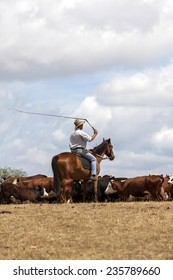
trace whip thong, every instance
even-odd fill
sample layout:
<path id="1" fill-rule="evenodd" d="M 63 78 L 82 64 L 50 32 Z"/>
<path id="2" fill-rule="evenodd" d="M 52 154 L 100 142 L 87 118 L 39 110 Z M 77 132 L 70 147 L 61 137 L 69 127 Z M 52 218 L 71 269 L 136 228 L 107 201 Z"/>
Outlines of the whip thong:
<path id="1" fill-rule="evenodd" d="M 70 119 L 80 119 L 86 121 L 91 127 L 91 128 L 95 129 L 93 127 L 86 118 L 76 117 L 70 116 L 58 115 L 54 114 L 42 113 L 27 111 L 20 110 L 15 108 L 11 108 L 6 107 L 8 110 L 12 110 L 17 112 L 26 114 L 37 115 L 51 117 L 63 118 Z"/>

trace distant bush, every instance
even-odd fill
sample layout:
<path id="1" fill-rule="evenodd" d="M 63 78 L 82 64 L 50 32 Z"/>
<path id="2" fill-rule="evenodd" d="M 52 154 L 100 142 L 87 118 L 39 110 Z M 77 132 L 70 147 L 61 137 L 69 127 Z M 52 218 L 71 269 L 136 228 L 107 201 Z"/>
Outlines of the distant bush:
<path id="1" fill-rule="evenodd" d="M 5 168 L 0 168 L 0 183 L 2 183 L 5 177 L 6 178 L 10 176 L 19 176 L 17 177 L 27 176 L 27 174 L 24 170 L 20 169 L 14 169 L 10 167 L 3 167 Z"/>

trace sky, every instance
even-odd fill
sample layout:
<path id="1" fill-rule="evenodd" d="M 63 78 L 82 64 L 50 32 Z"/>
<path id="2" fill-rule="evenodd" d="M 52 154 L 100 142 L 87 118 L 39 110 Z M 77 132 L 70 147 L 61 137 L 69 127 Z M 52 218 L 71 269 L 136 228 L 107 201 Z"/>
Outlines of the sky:
<path id="1" fill-rule="evenodd" d="M 41 173 L 52 177 L 51 160 L 54 155 L 69 150 L 69 137 L 74 128 L 73 119 L 69 119 L 26 114 L 11 109 L 48 114 L 53 114 L 72 117 L 86 118 L 98 131 L 98 136 L 88 144 L 88 149 L 100 144 L 104 138 L 110 138 L 114 149 L 115 157 L 113 161 L 105 160 L 101 162 L 101 176 L 106 175 L 133 177 L 151 173 L 168 174 L 173 174 L 173 48 L 173 0 L 90 0 L 0 0 L 0 7 L 0 140 L 0 168 L 9 167 L 16 169 L 21 169 L 29 175 Z M 88 134 L 92 135 L 94 130 L 85 122 L 84 129 Z"/>

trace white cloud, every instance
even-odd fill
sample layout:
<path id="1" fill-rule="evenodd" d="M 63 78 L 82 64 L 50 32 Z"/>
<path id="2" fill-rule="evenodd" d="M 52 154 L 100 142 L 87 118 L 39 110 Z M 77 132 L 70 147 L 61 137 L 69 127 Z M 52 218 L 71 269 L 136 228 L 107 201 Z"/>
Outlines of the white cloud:
<path id="1" fill-rule="evenodd" d="M 111 68 L 121 67 L 129 69 L 157 63 L 159 59 L 166 60 L 172 53 L 173 40 L 172 37 L 172 6 L 170 1 L 139 1 L 135 0 L 117 1 L 110 0 L 106 1 L 95 0 L 90 2 L 82 0 L 70 1 L 59 1 L 51 0 L 47 6 L 47 1 L 20 0 L 16 0 L 12 6 L 11 1 L 1 0 L 1 27 L 0 31 L 1 41 L 0 52 L 1 72 L 1 79 L 33 79 L 50 76 L 65 76 L 83 73 L 90 73 Z M 171 8 L 166 10 L 167 4 Z"/>
<path id="2" fill-rule="evenodd" d="M 160 5 L 153 3 L 148 3 L 144 1 L 128 0 L 124 1 L 118 0 L 117 1 L 111 0 L 105 1 L 95 0 L 91 2 L 87 1 L 80 1 L 76 7 L 70 11 L 69 16 L 72 15 L 78 24 L 82 24 L 91 28 L 95 27 L 96 28 L 102 28 L 113 29 L 117 31 L 118 33 L 124 31 L 128 31 L 132 29 L 138 29 L 144 31 L 148 30 L 158 22 L 159 18 L 159 11 Z M 140 15 L 142 10 L 142 16 Z"/>
<path id="3" fill-rule="evenodd" d="M 96 99 L 94 96 L 90 96 L 86 98 L 85 98 L 83 102 L 81 103 L 79 108 L 76 110 L 74 114 L 83 118 L 86 118 L 92 127 L 98 125 L 102 127 L 111 119 L 111 112 L 110 108 L 106 108 L 104 105 L 98 104 Z"/>
<path id="4" fill-rule="evenodd" d="M 113 173 L 111 174 L 116 174 L 120 176 L 129 177 L 134 177 L 143 175 L 154 174 L 161 174 L 165 175 L 168 174 L 172 174 L 172 169 L 173 161 L 172 157 L 165 156 L 161 154 L 158 154 L 153 151 L 148 151 L 141 153 L 135 153 L 135 152 L 124 149 L 124 151 L 117 152 L 117 156 L 116 161 L 114 165 Z"/>
<path id="5" fill-rule="evenodd" d="M 55 130 L 52 134 L 52 135 L 58 143 L 59 142 L 60 142 L 65 140 L 65 136 L 64 132 L 60 129 Z"/>
<path id="6" fill-rule="evenodd" d="M 15 138 L 12 142 L 8 144 L 9 151 L 11 148 L 11 152 L 13 149 L 18 149 L 22 150 L 23 147 L 27 148 L 24 146 L 23 140 L 18 138 Z"/>
<path id="7" fill-rule="evenodd" d="M 49 159 L 47 153 L 45 152 L 41 149 L 39 151 L 38 147 L 30 147 L 27 152 L 26 154 L 27 158 L 28 161 L 29 159 L 31 163 L 39 163 L 40 165 L 44 165 L 46 161 L 47 164 L 49 161 Z"/>
<path id="8" fill-rule="evenodd" d="M 106 83 L 102 84 L 98 90 L 97 95 L 97 99 L 102 104 L 106 104 L 110 106 L 121 106 L 119 105 L 128 106 L 140 106 L 157 107 L 165 105 L 166 106 L 171 106 L 173 99 L 172 91 L 173 87 L 173 83 L 171 77 L 173 73 L 173 66 L 172 62 L 169 66 L 158 68 L 160 69 L 150 69 L 135 73 L 122 73 L 118 75 L 114 78 Z"/>
<path id="9" fill-rule="evenodd" d="M 9 127 L 8 124 L 7 124 L 4 122 L 0 124 L 0 133 L 3 133 L 8 132 Z"/>
<path id="10" fill-rule="evenodd" d="M 1 100 L 0 109 L 1 121 L 0 125 L 1 141 L 0 153 L 1 151 L 0 166 L 9 166 L 22 168 L 29 173 L 41 173 L 51 174 L 50 163 L 52 155 L 68 150 L 69 135 L 73 129 L 73 119 L 53 118 L 23 114 L 11 110 L 7 110 L 6 106 L 28 111 L 86 118 L 99 132 L 98 136 L 90 146 L 100 144 L 103 137 L 110 137 L 116 153 L 116 159 L 112 162 L 104 161 L 101 166 L 101 173 L 123 176 L 137 175 L 151 172 L 172 173 L 172 124 L 173 84 L 172 80 L 173 72 L 173 5 L 171 0 L 125 0 L 109 1 L 95 0 L 91 1 L 77 0 L 50 0 L 48 4 L 47 0 L 2 0 L 0 4 L 0 35 L 1 39 L 0 52 L 0 96 Z M 84 127 L 89 134 L 93 133 L 91 127 L 86 123 Z"/>
<path id="11" fill-rule="evenodd" d="M 161 149 L 168 149 L 173 150 L 173 128 L 164 127 L 160 129 L 161 130 L 157 132 L 153 135 L 152 140 L 153 142 L 156 146 L 157 147 Z"/>

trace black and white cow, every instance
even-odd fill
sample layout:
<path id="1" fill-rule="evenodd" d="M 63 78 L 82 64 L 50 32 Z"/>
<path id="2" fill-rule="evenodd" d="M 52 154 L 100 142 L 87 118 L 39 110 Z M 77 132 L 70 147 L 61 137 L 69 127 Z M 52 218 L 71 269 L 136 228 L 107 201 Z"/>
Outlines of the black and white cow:
<path id="1" fill-rule="evenodd" d="M 75 182 L 73 186 L 72 199 L 73 202 L 82 202 L 83 200 L 84 190 L 85 192 L 85 200 L 86 202 L 90 202 L 94 201 L 94 190 L 93 181 L 89 181 L 87 182 Z M 112 179 L 118 180 L 122 180 L 127 178 L 116 178 L 112 176 L 108 175 L 106 175 L 104 176 L 99 178 L 98 181 L 97 189 L 98 191 L 98 201 L 100 202 L 104 202 L 115 201 L 119 199 L 119 193 L 114 191 L 115 192 L 110 193 L 106 193 L 106 189 L 111 185 L 110 183 Z"/>

